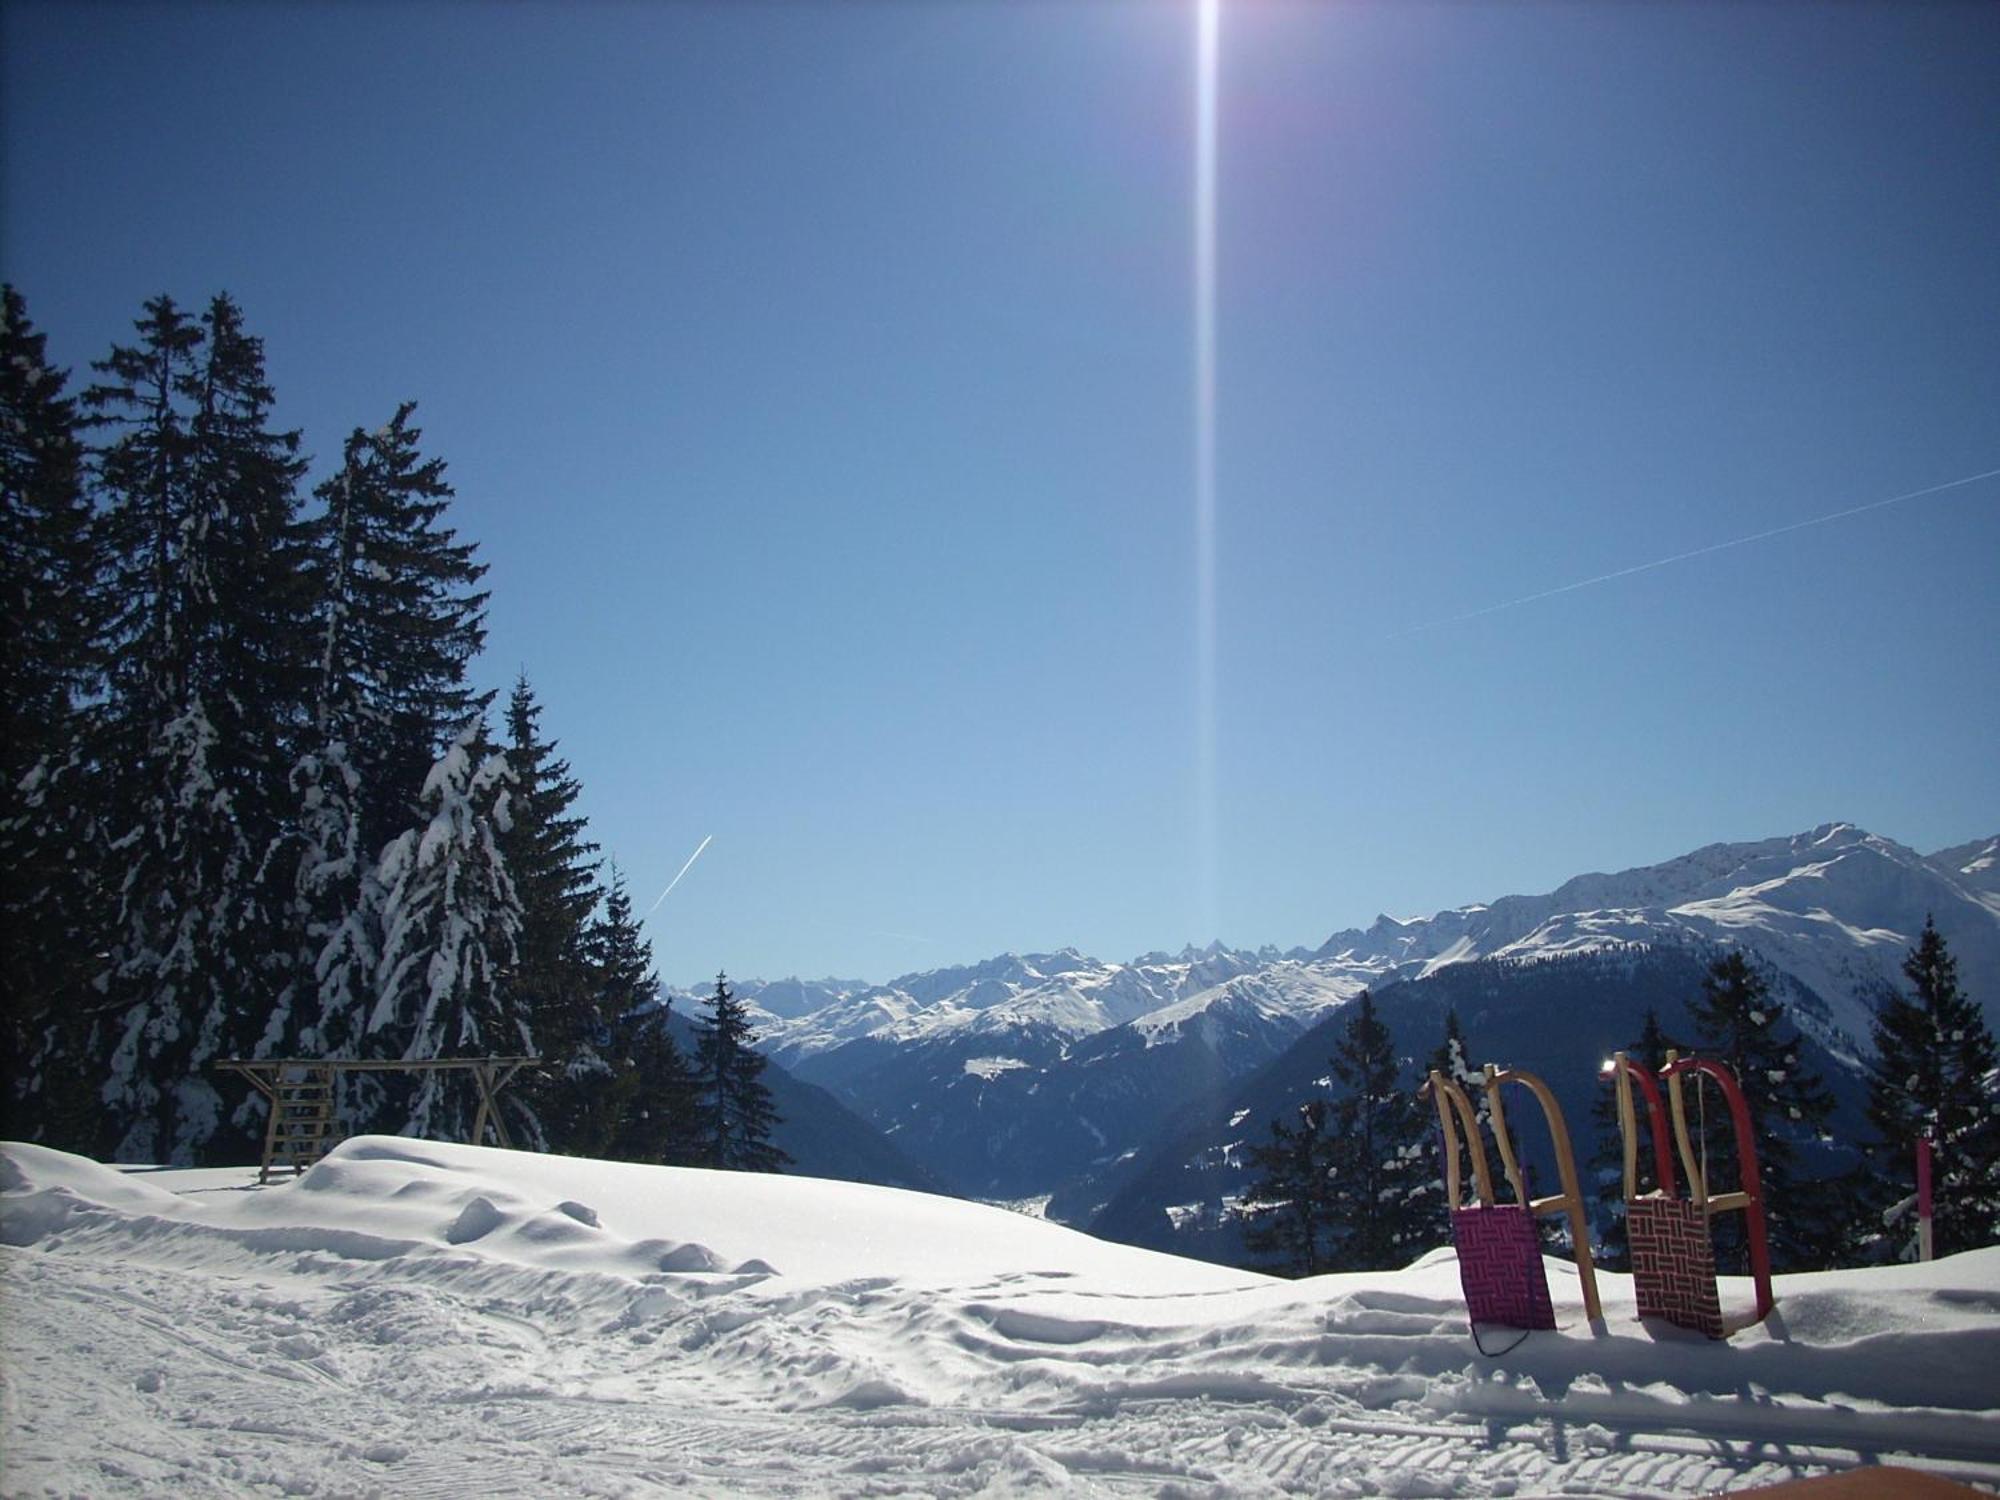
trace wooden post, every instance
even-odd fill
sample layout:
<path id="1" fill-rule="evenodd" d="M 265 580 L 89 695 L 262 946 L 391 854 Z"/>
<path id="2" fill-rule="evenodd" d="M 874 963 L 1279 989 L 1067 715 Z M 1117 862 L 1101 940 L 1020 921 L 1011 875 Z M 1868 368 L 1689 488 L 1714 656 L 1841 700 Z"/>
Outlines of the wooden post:
<path id="1" fill-rule="evenodd" d="M 492 1102 L 487 1071 L 482 1067 L 475 1066 L 472 1071 L 478 1095 L 478 1102 L 471 1143 L 475 1145 L 483 1145 Z"/>
<path id="2" fill-rule="evenodd" d="M 1918 1259 L 1923 1262 L 1932 1261 L 1934 1254 L 1932 1206 L 1932 1141 L 1927 1137 L 1919 1137 L 1916 1154 L 1918 1213 Z"/>

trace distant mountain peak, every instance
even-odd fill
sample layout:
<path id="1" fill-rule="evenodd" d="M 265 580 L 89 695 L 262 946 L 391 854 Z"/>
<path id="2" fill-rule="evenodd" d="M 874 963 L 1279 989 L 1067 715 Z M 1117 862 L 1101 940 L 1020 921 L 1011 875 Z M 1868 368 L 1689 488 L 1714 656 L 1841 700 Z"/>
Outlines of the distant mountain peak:
<path id="1" fill-rule="evenodd" d="M 1714 843 L 1656 864 L 1574 877 L 1547 894 L 1506 896 L 1407 922 L 1381 915 L 1366 931 L 1337 931 L 1316 952 L 1323 961 L 1417 977 L 1456 963 L 1577 953 L 1632 943 L 1705 947 L 1738 943 L 1824 1000 L 1827 1012 L 1820 1022 L 1831 1045 L 1865 1046 L 1877 995 L 1900 984 L 1900 962 L 1928 915 L 1936 915 L 1967 975 L 2000 975 L 2000 846 L 1989 853 L 1986 840 L 1926 857 L 1850 822 L 1828 822 L 1803 833 L 1737 843 Z M 1982 980 L 1977 992 L 1990 1007 L 2000 1003 L 1999 985 Z"/>

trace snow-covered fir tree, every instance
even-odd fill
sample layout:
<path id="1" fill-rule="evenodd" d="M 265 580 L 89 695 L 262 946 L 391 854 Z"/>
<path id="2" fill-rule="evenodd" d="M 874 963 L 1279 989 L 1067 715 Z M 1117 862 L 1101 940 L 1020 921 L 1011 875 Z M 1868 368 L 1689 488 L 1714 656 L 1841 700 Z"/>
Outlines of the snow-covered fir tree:
<path id="1" fill-rule="evenodd" d="M 340 469 L 315 491 L 323 508 L 312 529 L 316 667 L 311 722 L 291 774 L 294 896 L 287 947 L 293 963 L 290 986 L 266 1028 L 306 1056 L 360 1056 L 371 1050 L 367 1035 L 381 953 L 382 911 L 388 894 L 379 877 L 381 853 L 418 815 L 419 791 L 436 758 L 487 700 L 466 686 L 467 666 L 483 644 L 485 593 L 474 589 L 485 569 L 441 521 L 451 496 L 440 459 L 422 459 L 408 402 L 381 428 L 350 433 Z M 352 1091 L 360 1098 L 382 1091 L 371 1084 Z"/>
<path id="2" fill-rule="evenodd" d="M 766 1061 L 755 1049 L 747 1014 L 727 983 L 726 974 L 718 974 L 714 992 L 707 998 L 708 1013 L 699 1024 L 696 1072 L 702 1130 L 702 1155 L 706 1165 L 732 1170 L 780 1171 L 791 1158 L 771 1142 L 770 1135 L 778 1121 L 768 1090 L 761 1077 Z"/>
<path id="3" fill-rule="evenodd" d="M 309 569 L 309 531 L 300 514 L 299 485 L 305 470 L 299 433 L 272 428 L 275 397 L 265 378 L 262 341 L 249 335 L 236 304 L 220 295 L 203 314 L 206 354 L 202 393 L 192 420 L 195 487 L 213 500 L 209 531 L 216 602 L 212 684 L 203 696 L 216 729 L 219 779 L 230 788 L 242 837 L 259 857 L 239 896 L 231 968 L 242 980 L 231 1044 L 250 1054 L 268 1050 L 281 1039 L 264 1020 L 292 979 L 287 943 L 294 881 L 282 833 L 294 814 L 289 772 L 309 725 L 314 686 L 313 594 Z M 240 1131 L 256 1134 L 263 1125 L 263 1101 L 246 1096 L 234 1122 Z"/>
<path id="4" fill-rule="evenodd" d="M 513 774 L 504 754 L 491 748 L 477 720 L 467 724 L 424 780 L 420 800 L 424 820 L 389 843 L 376 873 L 383 895 L 382 940 L 366 1032 L 369 1052 L 412 1060 L 493 1055 L 533 1055 L 534 1045 L 528 1018 L 512 1000 L 505 976 L 515 961 L 521 910 L 498 843 L 508 823 Z M 471 1092 L 447 1073 L 422 1073 L 405 1118 L 393 1127 L 409 1134 L 467 1140 L 474 1113 Z M 524 1121 L 531 1142 L 538 1135 L 531 1116 Z"/>
<path id="5" fill-rule="evenodd" d="M 2000 1238 L 2000 1055 L 1976 1001 L 1960 988 L 1956 960 L 1929 917 L 1903 968 L 1911 993 L 1885 997 L 1874 1030 L 1876 1055 L 1870 1065 L 1867 1114 L 1875 1136 L 1872 1154 L 1878 1201 L 1914 1192 L 1916 1142 L 1925 1137 L 1933 1142 L 1934 1252 L 1940 1256 L 1993 1243 Z M 1913 1256 L 1915 1217 L 1907 1199 L 1896 1216 L 1902 1259 Z"/>
<path id="6" fill-rule="evenodd" d="M 214 1059 L 253 1048 L 273 999 L 274 904 L 265 860 L 284 804 L 284 746 L 303 714 L 299 654 L 307 637 L 296 579 L 298 434 L 274 430 L 261 348 L 228 298 L 217 297 L 198 326 L 163 296 L 147 304 L 138 345 L 115 348 L 85 399 L 97 424 L 116 430 L 98 465 L 120 615 L 102 750 L 114 771 L 108 851 L 121 874 L 118 911 L 105 975 L 105 1143 L 116 1156 L 190 1160 L 224 1129 L 223 1104 L 209 1073 Z M 255 1126 L 246 1114 L 233 1122 L 243 1137 Z"/>
<path id="7" fill-rule="evenodd" d="M 484 646 L 487 592 L 476 587 L 486 572 L 473 543 L 461 542 L 444 518 L 453 494 L 442 459 L 422 457 L 414 403 L 403 403 L 385 426 L 349 435 L 340 471 L 317 491 L 325 507 L 316 542 L 328 580 L 324 610 L 339 614 L 339 646 L 332 667 L 356 709 L 348 756 L 362 776 L 362 832 L 365 845 L 376 850 L 407 823 L 432 763 L 468 720 L 485 712 L 493 697 L 468 685 L 468 666 Z"/>
<path id="8" fill-rule="evenodd" d="M 289 913 L 292 971 L 266 1022 L 263 1048 L 270 1055 L 296 1054 L 308 1057 L 359 1057 L 380 953 L 381 916 L 385 900 L 377 862 L 364 845 L 360 817 L 360 775 L 350 761 L 348 738 L 326 725 L 318 744 L 301 755 L 291 775 L 297 810 L 286 836 L 296 845 L 290 860 L 295 894 Z"/>
<path id="9" fill-rule="evenodd" d="M 0 1099 L 0 1134 L 80 1145 L 87 1143 L 96 1112 L 79 1075 L 87 989 L 103 939 L 97 868 L 89 708 L 102 677 L 107 611 L 74 402 L 64 394 L 68 376 L 45 361 L 45 336 L 35 329 L 19 291 L 0 287 L 0 586 L 0 1029 L 0 1045 L 15 1063 Z M 57 1065 L 44 1070 L 22 1065 L 37 1055 Z"/>

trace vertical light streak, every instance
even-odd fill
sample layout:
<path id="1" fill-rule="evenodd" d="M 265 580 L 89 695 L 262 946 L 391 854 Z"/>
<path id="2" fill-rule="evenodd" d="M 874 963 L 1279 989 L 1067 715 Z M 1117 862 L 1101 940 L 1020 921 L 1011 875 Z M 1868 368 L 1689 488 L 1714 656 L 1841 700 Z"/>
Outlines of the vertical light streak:
<path id="1" fill-rule="evenodd" d="M 1216 780 L 1216 513 L 1215 452 L 1217 118 L 1220 0 L 1196 0 L 1196 135 L 1194 201 L 1195 538 L 1196 832 L 1198 942 L 1217 938 L 1218 842 Z"/>

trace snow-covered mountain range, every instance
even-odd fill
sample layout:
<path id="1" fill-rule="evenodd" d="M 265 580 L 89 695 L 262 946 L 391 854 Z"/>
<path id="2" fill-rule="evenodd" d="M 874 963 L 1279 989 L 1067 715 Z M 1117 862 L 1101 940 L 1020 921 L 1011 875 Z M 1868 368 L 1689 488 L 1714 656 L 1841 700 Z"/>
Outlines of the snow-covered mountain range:
<path id="1" fill-rule="evenodd" d="M 757 1007 L 761 1045 L 800 1077 L 829 1088 L 944 1180 L 979 1196 L 1032 1196 L 1142 1148 L 1194 1091 L 1247 1076 L 1360 991 L 1483 960 L 1530 961 L 1631 947 L 1707 950 L 1738 944 L 1775 973 L 1799 1023 L 1834 1055 L 1855 1058 L 1867 1049 L 1870 1019 L 1882 993 L 1901 986 L 1900 963 L 1930 916 L 1954 951 L 1964 987 L 2000 1018 L 2000 837 L 1977 840 L 1927 855 L 1849 824 L 1834 822 L 1794 836 L 1708 846 L 1665 862 L 1610 874 L 1580 874 L 1548 894 L 1507 896 L 1410 920 L 1381 916 L 1367 928 L 1338 931 L 1313 950 L 1192 949 L 1114 964 L 1067 949 L 911 974 L 879 986 L 827 981 L 743 982 L 737 993 Z"/>
<path id="2" fill-rule="evenodd" d="M 1318 949 L 1320 959 L 1372 968 L 1388 964 L 1402 977 L 1421 977 L 1449 964 L 1484 958 L 1533 958 L 1588 951 L 1623 943 L 1742 946 L 1825 1001 L 1823 1040 L 1865 1048 L 1875 1001 L 1883 987 L 1901 988 L 1901 963 L 1929 915 L 1948 939 L 1969 989 L 1996 1015 L 2000 1009 L 2000 880 L 1995 877 L 2000 839 L 1987 839 L 1926 855 L 1848 824 L 1834 823 L 1794 836 L 1705 847 L 1669 861 L 1610 875 L 1582 874 L 1544 896 L 1511 896 L 1405 923 L 1384 916 L 1366 930 L 1338 932 Z"/>
<path id="3" fill-rule="evenodd" d="M 1076 1038 L 1128 1023 L 1153 1031 L 1180 1026 L 1213 1005 L 1244 998 L 1236 979 L 1253 975 L 1268 1007 L 1309 1016 L 1373 983 L 1425 976 L 1449 964 L 1488 958 L 1535 958 L 1634 943 L 1740 943 L 1826 1000 L 1832 1023 L 1864 1045 L 1874 997 L 1882 985 L 1900 986 L 1900 963 L 1927 915 L 1934 916 L 1967 975 L 2000 974 L 2000 836 L 1976 840 L 1927 856 L 1850 824 L 1833 823 L 1790 837 L 1710 845 L 1668 861 L 1611 874 L 1583 874 L 1544 895 L 1511 895 L 1414 919 L 1380 916 L 1368 928 L 1337 931 L 1315 949 L 1241 951 L 1217 945 L 1112 964 L 1066 949 L 1042 955 L 1002 955 L 977 964 L 921 972 L 876 985 L 845 981 L 745 981 L 737 993 L 757 1006 L 765 1048 L 788 1065 L 866 1037 L 897 1043 L 927 1042 L 954 1035 L 984 1035 L 1000 1040 L 1029 1029 Z M 2000 999 L 1990 982 L 1970 986 L 1989 1007 Z"/>
<path id="4" fill-rule="evenodd" d="M 1195 997 L 1209 996 L 1235 976 L 1260 967 L 1259 957 L 1217 947 L 1173 957 L 1156 953 L 1126 964 L 1103 962 L 1068 948 L 1050 954 L 1002 955 L 981 963 L 908 975 L 881 986 L 862 986 L 829 995 L 818 1009 L 787 1014 L 764 999 L 773 987 L 755 983 L 739 986 L 738 995 L 763 1010 L 759 1034 L 767 1050 L 789 1066 L 865 1037 L 903 1044 L 934 1041 L 950 1036 L 987 1036 L 1003 1042 L 1026 1031 L 1074 1039 L 1132 1022 Z"/>

